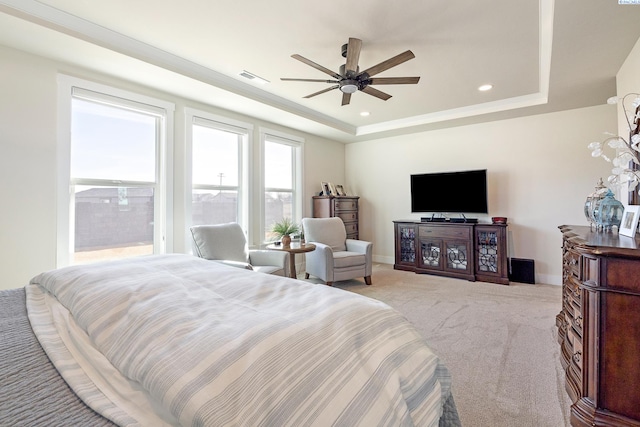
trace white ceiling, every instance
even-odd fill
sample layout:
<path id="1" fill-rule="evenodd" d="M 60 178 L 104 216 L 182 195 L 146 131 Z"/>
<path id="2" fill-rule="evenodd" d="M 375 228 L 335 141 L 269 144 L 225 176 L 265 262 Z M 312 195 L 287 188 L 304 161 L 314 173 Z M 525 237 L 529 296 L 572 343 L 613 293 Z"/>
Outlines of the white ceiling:
<path id="1" fill-rule="evenodd" d="M 618 5 L 616 0 L 460 0 L 456 1 L 426 0 L 403 1 L 371 0 L 351 4 L 343 1 L 257 0 L 111 0 L 99 3 L 79 0 L 0 0 L 0 43 L 199 101 L 343 142 L 350 142 L 397 134 L 601 104 L 615 92 L 615 74 L 640 36 L 640 5 Z M 421 76 L 418 85 L 388 85 L 375 87 L 393 96 L 387 102 L 361 92 L 354 93 L 348 106 L 341 106 L 341 94 L 337 89 L 308 99 L 302 98 L 330 85 L 325 83 L 280 81 L 281 77 L 324 79 L 331 77 L 290 57 L 295 53 L 335 71 L 345 62 L 339 49 L 353 36 L 364 41 L 359 62 L 362 70 L 410 49 L 417 57 L 379 74 L 375 77 Z M 244 69 L 271 82 L 260 86 L 238 75 Z M 476 87 L 486 83 L 494 84 L 493 91 L 479 92 Z M 370 111 L 369 117 L 361 117 L 361 111 Z"/>

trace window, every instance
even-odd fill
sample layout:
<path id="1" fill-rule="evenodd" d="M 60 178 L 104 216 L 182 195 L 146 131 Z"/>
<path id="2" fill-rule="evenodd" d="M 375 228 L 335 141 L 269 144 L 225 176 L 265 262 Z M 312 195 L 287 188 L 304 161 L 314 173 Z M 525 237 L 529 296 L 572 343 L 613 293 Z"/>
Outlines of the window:
<path id="1" fill-rule="evenodd" d="M 245 176 L 247 168 L 246 154 L 251 126 L 240 122 L 234 122 L 199 111 L 187 109 L 187 123 L 192 123 L 188 136 L 191 149 L 191 213 L 191 225 L 214 224 L 238 222 L 247 230 L 247 199 L 243 184 L 248 181 Z"/>
<path id="2" fill-rule="evenodd" d="M 61 120 L 60 157 L 60 196 L 58 266 L 77 264 L 154 253 L 164 253 L 167 249 L 167 206 L 170 199 L 167 195 L 168 153 L 167 129 L 173 105 L 72 78 L 60 77 Z"/>
<path id="3" fill-rule="evenodd" d="M 296 222 L 300 222 L 302 209 L 301 191 L 302 185 L 302 140 L 291 136 L 271 131 L 261 131 L 263 180 L 264 196 L 262 202 L 263 221 L 262 228 L 263 241 L 273 241 L 276 237 L 270 232 L 272 224 L 285 218 L 289 218 Z"/>

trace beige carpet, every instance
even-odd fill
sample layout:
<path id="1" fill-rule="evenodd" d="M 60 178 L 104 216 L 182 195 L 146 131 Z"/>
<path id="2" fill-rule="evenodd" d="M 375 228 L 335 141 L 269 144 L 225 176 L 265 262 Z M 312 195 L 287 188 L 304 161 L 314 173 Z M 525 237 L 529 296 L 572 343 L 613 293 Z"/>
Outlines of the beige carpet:
<path id="1" fill-rule="evenodd" d="M 372 278 L 373 286 L 366 286 L 361 279 L 335 283 L 335 287 L 365 295 L 387 303 L 405 315 L 417 328 L 430 346 L 449 368 L 453 377 L 453 391 L 463 427 L 558 427 L 569 426 L 568 418 L 570 402 L 564 388 L 564 374 L 561 367 L 555 317 L 561 309 L 561 286 L 513 283 L 509 286 L 440 277 L 393 270 L 391 265 L 375 264 Z"/>

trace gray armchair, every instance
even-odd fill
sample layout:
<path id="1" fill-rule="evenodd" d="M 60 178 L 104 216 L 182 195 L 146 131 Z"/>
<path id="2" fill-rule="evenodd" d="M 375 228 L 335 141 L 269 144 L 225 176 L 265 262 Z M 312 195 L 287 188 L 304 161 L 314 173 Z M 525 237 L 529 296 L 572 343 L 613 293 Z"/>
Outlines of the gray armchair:
<path id="1" fill-rule="evenodd" d="M 194 254 L 199 257 L 232 266 L 275 275 L 285 276 L 289 268 L 288 254 L 284 252 L 264 250 L 249 250 L 245 235 L 240 225 L 236 223 L 225 223 L 227 224 L 191 226 L 190 230 L 193 240 Z"/>
<path id="2" fill-rule="evenodd" d="M 302 223 L 306 241 L 316 244 L 316 250 L 306 254 L 306 279 L 311 275 L 316 276 L 331 286 L 334 281 L 346 280 L 364 276 L 366 285 L 371 285 L 372 263 L 372 243 L 365 241 L 346 238 L 346 231 L 343 221 L 337 217 L 331 218 L 303 218 Z"/>

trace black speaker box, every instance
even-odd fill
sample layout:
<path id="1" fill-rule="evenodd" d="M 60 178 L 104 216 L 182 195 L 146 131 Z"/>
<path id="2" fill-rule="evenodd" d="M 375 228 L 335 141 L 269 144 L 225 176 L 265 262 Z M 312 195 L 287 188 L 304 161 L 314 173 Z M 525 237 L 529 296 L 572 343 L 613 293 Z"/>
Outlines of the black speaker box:
<path id="1" fill-rule="evenodd" d="M 510 281 L 522 283 L 535 284 L 535 275 L 534 260 L 528 259 L 510 258 L 509 263 L 509 272 L 508 276 Z"/>

